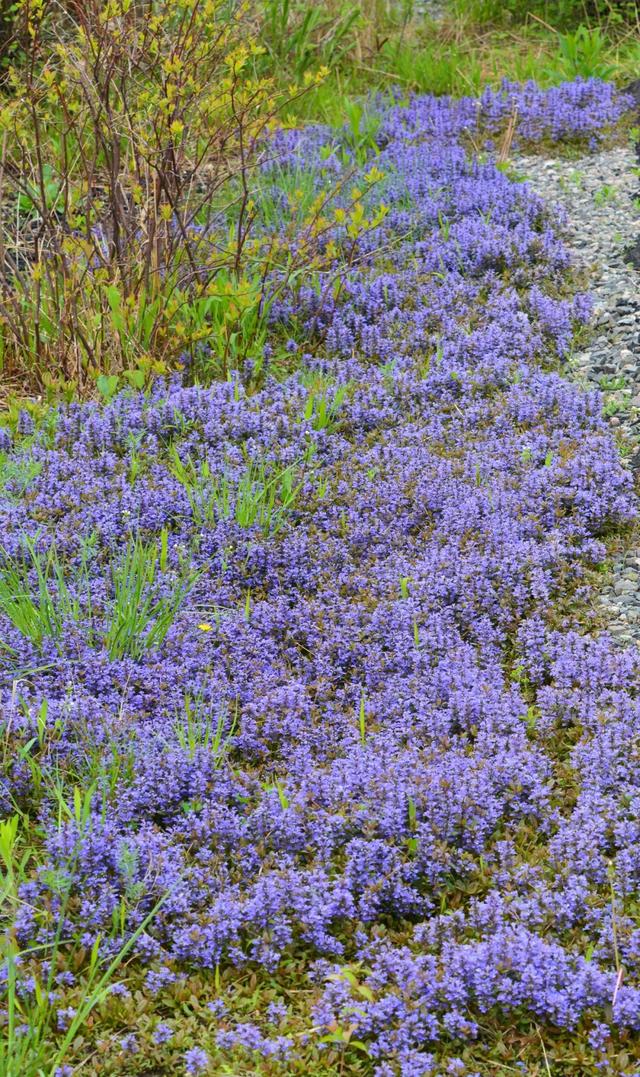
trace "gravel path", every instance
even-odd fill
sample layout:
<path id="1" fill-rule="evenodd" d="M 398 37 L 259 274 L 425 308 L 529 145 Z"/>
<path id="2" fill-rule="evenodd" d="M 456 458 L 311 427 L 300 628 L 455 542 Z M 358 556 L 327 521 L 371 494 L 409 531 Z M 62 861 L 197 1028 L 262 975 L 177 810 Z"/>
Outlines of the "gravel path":
<path id="1" fill-rule="evenodd" d="M 575 160 L 520 156 L 514 162 L 519 173 L 526 176 L 534 189 L 552 203 L 563 205 L 569 217 L 566 238 L 578 267 L 588 270 L 590 277 L 588 287 L 596 302 L 593 332 L 588 344 L 570 357 L 569 365 L 572 376 L 585 386 L 602 390 L 605 412 L 631 468 L 640 476 L 640 276 L 625 260 L 625 251 L 637 237 L 640 214 L 640 207 L 634 202 L 640 193 L 636 156 L 631 146 L 609 150 Z M 613 570 L 599 596 L 598 607 L 612 636 L 623 643 L 640 642 L 640 539 L 636 538 L 631 547 L 614 559 Z"/>

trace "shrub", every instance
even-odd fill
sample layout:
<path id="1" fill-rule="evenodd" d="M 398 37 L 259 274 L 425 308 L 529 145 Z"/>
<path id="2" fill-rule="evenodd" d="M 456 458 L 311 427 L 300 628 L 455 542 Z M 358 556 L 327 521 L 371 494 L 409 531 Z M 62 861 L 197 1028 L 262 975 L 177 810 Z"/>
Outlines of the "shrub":
<path id="1" fill-rule="evenodd" d="M 2 336 L 0 363 L 5 373 L 47 384 L 73 383 L 82 388 L 102 373 L 129 372 L 136 386 L 207 339 L 226 369 L 231 344 L 244 334 L 243 348 L 258 335 L 266 313 L 264 283 L 279 249 L 272 237 L 254 238 L 251 180 L 265 136 L 280 106 L 271 78 L 256 73 L 256 26 L 247 6 L 224 0 L 162 0 L 145 6 L 128 0 L 91 0 L 60 15 L 49 0 L 34 5 L 28 0 L 18 10 L 29 54 L 8 71 L 10 91 L 0 114 L 5 149 L 0 192 L 5 238 L 0 244 L 0 308 Z"/>

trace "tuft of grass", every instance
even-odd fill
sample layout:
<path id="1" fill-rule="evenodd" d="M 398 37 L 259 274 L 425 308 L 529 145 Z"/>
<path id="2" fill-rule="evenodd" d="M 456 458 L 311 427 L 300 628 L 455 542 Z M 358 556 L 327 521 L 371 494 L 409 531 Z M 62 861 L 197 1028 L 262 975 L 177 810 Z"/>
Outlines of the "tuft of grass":
<path id="1" fill-rule="evenodd" d="M 617 190 L 611 185 L 605 184 L 594 193 L 593 198 L 595 205 L 599 207 L 615 202 L 617 199 Z"/>
<path id="2" fill-rule="evenodd" d="M 351 151 L 357 163 L 362 166 L 371 154 L 379 153 L 376 140 L 381 124 L 381 118 L 375 111 L 359 101 L 346 97 L 343 102 L 343 109 L 346 120 L 344 131 L 344 136 L 347 146 Z"/>
<path id="3" fill-rule="evenodd" d="M 235 520 L 242 527 L 250 527 L 257 524 L 265 534 L 275 534 L 280 530 L 295 504 L 303 484 L 299 466 L 295 464 L 270 472 L 263 463 L 252 463 L 242 477 L 238 489 L 235 506 Z"/>
<path id="4" fill-rule="evenodd" d="M 323 430 L 333 431 L 337 424 L 339 412 L 345 398 L 348 389 L 348 385 L 339 385 L 330 399 L 327 392 L 318 394 L 311 392 L 305 406 L 304 415 L 305 420 L 311 424 L 313 430 L 318 432 Z"/>
<path id="5" fill-rule="evenodd" d="M 517 26 L 536 18 L 547 20 L 562 28 L 573 28 L 587 19 L 614 28 L 626 25 L 633 26 L 637 24 L 638 12 L 635 0 L 487 0 L 453 0 L 452 9 L 458 17 L 465 17 L 482 24 Z"/>
<path id="6" fill-rule="evenodd" d="M 263 0 L 261 7 L 262 22 L 260 39 L 267 52 L 269 69 L 278 68 L 285 69 L 293 74 L 296 79 L 301 79 L 315 66 L 321 64 L 332 68 L 344 57 L 351 54 L 356 41 L 357 29 L 362 20 L 362 9 L 358 3 L 319 6 L 312 2 L 298 3 L 287 0 Z"/>
<path id="7" fill-rule="evenodd" d="M 304 482 L 301 464 L 292 464 L 282 468 L 271 468 L 263 462 L 251 461 L 236 485 L 226 472 L 214 477 L 206 460 L 199 466 L 188 456 L 183 460 L 174 445 L 170 451 L 170 471 L 184 488 L 195 522 L 199 527 L 213 526 L 219 521 L 233 518 L 240 527 L 247 528 L 258 525 L 266 535 L 278 533 L 294 506 Z"/>
<path id="8" fill-rule="evenodd" d="M 23 539 L 24 555 L 20 558 L 5 553 L 0 580 L 0 610 L 20 632 L 40 650 L 46 637 L 62 642 L 66 626 L 72 623 L 81 627 L 90 643 L 98 637 L 97 615 L 92 605 L 90 580 L 88 568 L 94 545 L 94 536 L 84 543 L 79 567 L 73 571 L 71 581 L 54 545 L 45 553 L 39 551 L 35 542 L 26 535 Z M 111 659 L 129 656 L 136 658 L 163 642 L 178 612 L 195 583 L 200 573 L 184 564 L 176 580 L 169 583 L 167 577 L 167 533 L 164 529 L 157 543 L 145 543 L 138 537 L 131 538 L 121 558 L 112 564 L 113 601 L 104 638 Z"/>
<path id="9" fill-rule="evenodd" d="M 615 66 L 607 60 L 607 38 L 598 27 L 590 28 L 582 24 L 574 31 L 558 35 L 558 52 L 551 75 L 567 79 L 574 79 L 578 77 L 608 79 L 615 73 Z"/>
<path id="10" fill-rule="evenodd" d="M 81 623 L 91 605 L 91 594 L 88 575 L 88 561 L 91 545 L 85 542 L 80 568 L 76 572 L 72 587 L 68 585 L 64 568 L 54 545 L 45 553 L 41 552 L 33 539 L 23 536 L 23 556 L 15 557 L 4 551 L 2 571 L 0 575 L 0 610 L 12 623 L 18 631 L 40 649 L 45 638 L 60 640 L 67 622 Z"/>
<path id="11" fill-rule="evenodd" d="M 225 519 L 229 517 L 231 509 L 231 485 L 227 476 L 223 474 L 220 478 L 215 478 L 206 460 L 199 465 L 189 456 L 182 458 L 176 446 L 172 445 L 169 450 L 169 471 L 184 488 L 190 506 L 194 522 L 199 527 L 214 525 L 218 519 Z"/>
<path id="12" fill-rule="evenodd" d="M 18 502 L 25 495 L 31 483 L 40 473 L 42 466 L 41 462 L 25 456 L 21 457 L 13 457 L 8 454 L 0 453 L 0 488 L 5 496 L 9 496 Z"/>
<path id="13" fill-rule="evenodd" d="M 128 655 L 135 659 L 141 658 L 145 652 L 157 647 L 164 641 L 178 613 L 201 573 L 185 562 L 175 580 L 169 581 L 166 575 L 166 540 L 158 542 L 145 543 L 138 537 L 131 538 L 121 558 L 112 565 L 113 602 L 105 640 L 110 659 L 118 659 Z"/>
<path id="14" fill-rule="evenodd" d="M 358 722 L 360 741 L 362 747 L 366 747 L 367 735 L 367 725 L 366 702 L 366 697 L 364 688 L 361 693 L 358 710 Z"/>
<path id="15" fill-rule="evenodd" d="M 422 93 L 447 94 L 476 93 L 483 83 L 483 64 L 479 50 L 467 41 L 449 40 L 444 49 L 440 33 L 431 38 L 419 43 L 417 47 L 412 42 L 386 42 L 381 51 L 378 64 L 387 74 L 389 81 L 397 81 L 406 89 Z"/>
<path id="16" fill-rule="evenodd" d="M 237 708 L 225 733 L 227 715 L 224 711 L 220 712 L 214 722 L 213 716 L 204 707 L 202 699 L 185 695 L 183 710 L 176 718 L 174 729 L 178 743 L 192 760 L 199 751 L 206 751 L 212 755 L 217 766 L 221 766 L 227 752 L 237 724 Z"/>

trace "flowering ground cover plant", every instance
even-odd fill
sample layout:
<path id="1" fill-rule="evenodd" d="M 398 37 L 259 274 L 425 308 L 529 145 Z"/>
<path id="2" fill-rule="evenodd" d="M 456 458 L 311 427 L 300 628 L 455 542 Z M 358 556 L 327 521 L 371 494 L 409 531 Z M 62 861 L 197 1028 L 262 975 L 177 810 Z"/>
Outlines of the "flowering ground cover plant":
<path id="1" fill-rule="evenodd" d="M 583 1072 L 636 1073 L 640 1065 L 639 800 L 636 769 L 639 657 L 583 632 L 579 618 L 610 534 L 635 519 L 634 490 L 600 414 L 599 398 L 562 380 L 557 364 L 590 312 L 587 296 L 569 294 L 570 265 L 556 225 L 542 201 L 479 151 L 516 112 L 522 139 L 597 138 L 625 112 L 626 100 L 594 80 L 544 92 L 511 86 L 475 101 L 426 98 L 377 104 L 374 144 L 337 149 L 334 132 L 321 128 L 277 134 L 278 159 L 264 174 L 362 167 L 362 190 L 345 194 L 325 241 L 335 244 L 336 266 L 278 296 L 270 313 L 273 337 L 287 335 L 299 369 L 282 380 L 270 374 L 270 350 L 206 389 L 185 373 L 98 404 L 70 404 L 35 429 L 28 414 L 2 438 L 0 633 L 3 739 L 1 849 L 8 930 L 4 954 L 3 1063 L 7 1073 L 127 1073 L 353 1073 L 379 1077 L 531 1071 L 557 1047 Z M 338 261 L 357 216 L 382 202 L 386 208 L 352 260 Z"/>

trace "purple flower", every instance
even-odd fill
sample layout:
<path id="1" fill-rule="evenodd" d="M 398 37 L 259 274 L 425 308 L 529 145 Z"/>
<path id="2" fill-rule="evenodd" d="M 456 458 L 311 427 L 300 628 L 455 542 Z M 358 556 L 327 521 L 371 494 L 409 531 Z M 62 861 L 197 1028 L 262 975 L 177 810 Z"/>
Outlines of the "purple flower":
<path id="1" fill-rule="evenodd" d="M 209 1064 L 209 1059 L 206 1051 L 198 1047 L 193 1047 L 185 1052 L 184 1058 L 185 1062 L 185 1073 L 189 1075 L 197 1075 L 205 1072 Z"/>
<path id="2" fill-rule="evenodd" d="M 137 1054 L 139 1050 L 139 1046 L 136 1035 L 133 1033 L 128 1033 L 120 1039 L 120 1048 L 123 1053 L 132 1054 Z"/>
<path id="3" fill-rule="evenodd" d="M 156 1027 L 154 1034 L 154 1042 L 160 1045 L 167 1043 L 172 1039 L 174 1032 L 168 1024 L 160 1022 Z"/>
<path id="4" fill-rule="evenodd" d="M 20 409 L 18 416 L 17 429 L 18 434 L 25 436 L 29 436 L 33 434 L 35 430 L 35 423 L 30 413 L 25 409 Z"/>
<path id="5" fill-rule="evenodd" d="M 75 1017 L 77 1012 L 74 1007 L 59 1008 L 56 1015 L 57 1027 L 61 1030 L 66 1030 Z"/>
<path id="6" fill-rule="evenodd" d="M 61 913 L 60 879 L 70 891 L 64 901 L 64 934 L 111 961 L 133 935 L 146 991 L 161 998 L 184 970 L 256 967 L 284 977 L 292 962 L 318 991 L 313 1028 L 349 1027 L 367 1049 L 378 1077 L 415 1077 L 460 1068 L 465 1042 L 486 1040 L 486 1023 L 534 1022 L 553 1035 L 586 1035 L 599 1063 L 608 1040 L 640 1029 L 640 931 L 631 913 L 640 882 L 640 782 L 635 761 L 640 715 L 638 652 L 593 631 L 581 611 L 611 536 L 637 519 L 635 490 L 602 415 L 599 396 L 565 380 L 559 360 L 590 311 L 587 297 L 563 298 L 569 261 L 558 218 L 537 195 L 467 148 L 499 140 L 512 115 L 520 143 L 599 139 L 629 105 L 615 87 L 590 79 L 548 89 L 507 83 L 476 98 L 394 97 L 375 101 L 377 165 L 385 175 L 373 191 L 360 182 L 368 218 L 382 200 L 389 212 L 352 250 L 338 211 L 350 208 L 334 179 L 360 167 L 345 132 L 318 126 L 275 133 L 259 172 L 280 227 L 288 210 L 281 186 L 302 170 L 328 206 L 327 266 L 310 279 L 273 280 L 264 357 L 279 357 L 299 339 L 295 373 L 271 377 L 263 361 L 212 385 L 192 384 L 210 359 L 208 343 L 183 371 L 107 401 L 65 404 L 37 429 L 27 411 L 18 423 L 25 437 L 1 440 L 4 482 L 0 489 L 1 570 L 42 615 L 26 621 L 0 594 L 0 710 L 12 743 L 0 784 L 1 808 L 25 805 L 44 831 L 42 862 L 21 887 L 12 928 L 23 950 L 50 947 L 50 917 Z M 288 1008 L 278 1000 L 246 1022 L 219 998 L 209 1003 L 219 1051 L 287 1061 L 305 1041 L 281 1035 Z M 33 753 L 45 788 L 65 774 L 105 771 L 81 813 L 63 814 L 34 788 Z M 184 1056 L 186 1073 L 203 1073 L 209 1064 L 205 1049 L 193 1046 Z M 139 621 L 132 640 L 123 645 L 122 609 Z M 33 968 L 23 962 L 21 991 L 34 990 Z M 155 1043 L 168 1043 L 172 1028 L 159 1023 Z M 121 1049 L 138 1050 L 131 1032 Z"/>
<path id="7" fill-rule="evenodd" d="M 170 969 L 163 967 L 157 970 L 149 970 L 146 975 L 145 981 L 145 985 L 148 991 L 153 995 L 157 994 L 166 986 L 175 982 L 177 978 L 175 973 Z"/>
<path id="8" fill-rule="evenodd" d="M 268 1021 L 273 1024 L 279 1024 L 282 1020 L 286 1018 L 288 1011 L 286 1004 L 279 1000 L 268 1003 L 266 1010 L 266 1016 Z"/>

